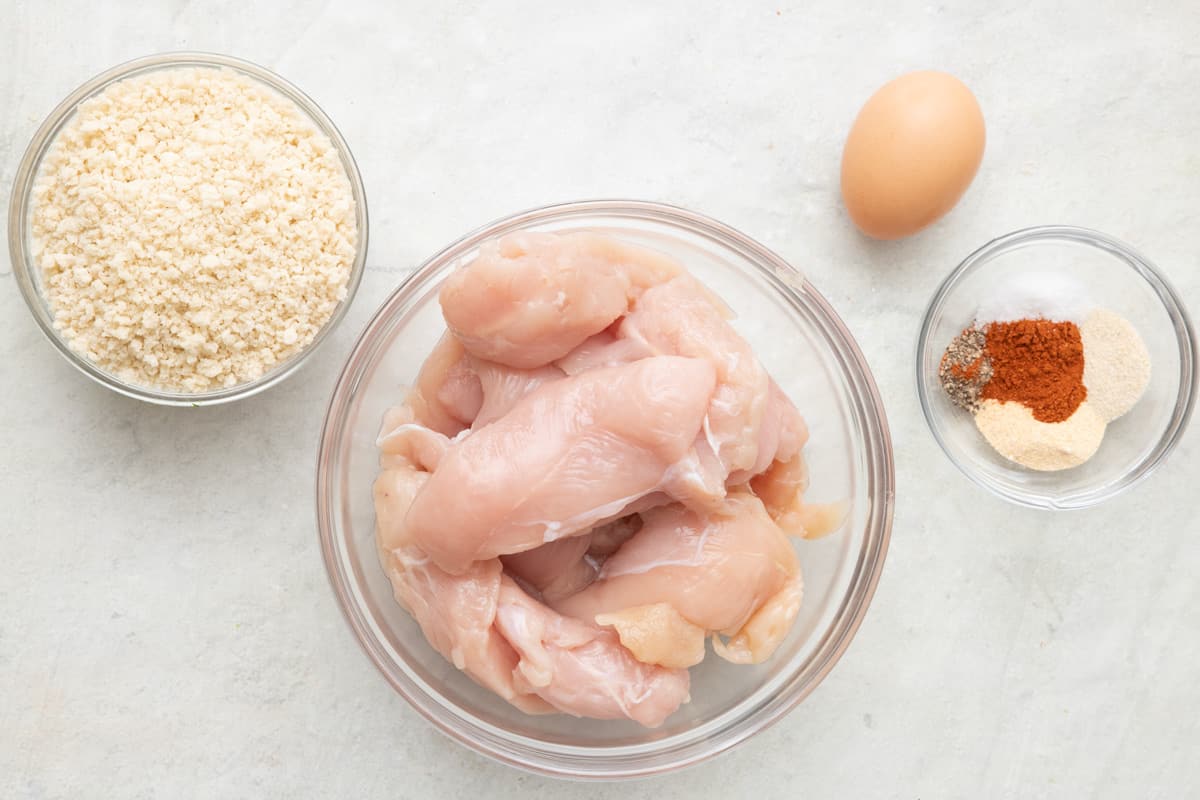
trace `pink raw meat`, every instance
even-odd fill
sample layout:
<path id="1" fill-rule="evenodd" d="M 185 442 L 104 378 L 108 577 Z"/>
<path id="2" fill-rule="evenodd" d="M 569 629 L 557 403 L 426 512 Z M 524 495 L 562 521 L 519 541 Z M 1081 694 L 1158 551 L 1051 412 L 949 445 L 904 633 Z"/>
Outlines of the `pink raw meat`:
<path id="1" fill-rule="evenodd" d="M 704 360 L 664 356 L 551 382 L 526 396 L 507 414 L 452 445 L 413 502 L 406 521 L 416 543 L 444 569 L 452 573 L 464 572 L 472 562 L 531 549 L 549 541 L 579 533 L 616 516 L 632 502 L 661 489 L 670 493 L 676 480 L 675 466 L 687 453 L 699 432 L 715 379 L 712 365 Z"/>
<path id="2" fill-rule="evenodd" d="M 488 424 L 508 413 L 523 397 L 544 384 L 564 378 L 564 373 L 552 364 L 530 369 L 507 366 L 473 357 L 469 357 L 469 366 L 477 376 L 482 388 L 483 403 L 471 427 L 476 429 Z"/>
<path id="3" fill-rule="evenodd" d="M 501 572 L 498 560 L 478 562 L 461 575 L 450 575 L 437 567 L 411 541 L 404 520 L 413 497 L 428 478 L 427 468 L 432 468 L 429 437 L 414 426 L 393 436 L 393 445 L 406 438 L 425 438 L 425 442 L 414 442 L 411 451 L 418 460 L 403 468 L 385 470 L 376 480 L 374 494 L 377 519 L 377 544 L 381 561 L 391 581 L 396 600 L 412 614 L 430 644 L 451 663 L 481 685 L 528 713 L 548 713 L 554 709 L 527 691 L 517 689 L 513 678 L 519 657 L 494 627 Z"/>
<path id="4" fill-rule="evenodd" d="M 588 557 L 592 534 L 586 533 L 549 542 L 531 550 L 502 556 L 501 560 L 507 572 L 523 581 L 538 592 L 544 601 L 550 603 L 571 595 L 587 586 L 595 579 L 597 572 L 597 561 Z"/>
<path id="5" fill-rule="evenodd" d="M 428 357 L 402 406 L 388 411 L 378 441 L 382 471 L 375 484 L 378 549 L 398 602 L 410 612 L 433 647 L 476 682 L 529 713 L 561 712 L 600 719 L 630 719 L 653 728 L 689 699 L 688 667 L 703 660 L 708 635 L 717 654 L 733 663 L 761 663 L 778 648 L 795 621 L 803 593 L 799 564 L 787 535 L 811 538 L 838 528 L 848 515 L 848 503 L 805 504 L 808 474 L 802 451 L 809 435 L 805 421 L 732 325 L 730 309 L 670 256 L 597 234 L 517 232 L 481 244 L 476 258 L 449 276 L 438 297 L 449 329 Z"/>
<path id="6" fill-rule="evenodd" d="M 651 288 L 641 295 L 632 311 L 620 324 L 618 338 L 635 342 L 651 353 L 703 358 L 713 363 L 717 372 L 717 388 L 711 400 L 704 430 L 704 442 L 720 462 L 722 483 L 730 473 L 752 468 L 758 459 L 758 440 L 769 393 L 770 378 L 748 344 L 728 323 L 722 309 L 714 305 L 711 293 L 689 275 L 682 275 L 668 282 Z"/>
<path id="7" fill-rule="evenodd" d="M 562 614 L 592 621 L 596 616 L 659 603 L 668 603 L 694 626 L 734 636 L 756 612 L 782 591 L 799 571 L 798 561 L 788 539 L 768 514 L 761 501 L 745 491 L 730 494 L 716 513 L 705 515 L 676 504 L 643 513 L 644 526 L 604 562 L 599 578 L 585 589 L 553 604 Z"/>
<path id="8" fill-rule="evenodd" d="M 470 353 L 485 359 L 520 368 L 543 366 L 567 354 L 588 337 L 605 329 L 628 310 L 631 303 L 645 288 L 664 282 L 684 271 L 680 264 L 665 254 L 592 233 L 580 232 L 563 234 L 518 232 L 481 244 L 478 257 L 449 276 L 439 294 L 444 316 L 449 326 Z"/>
<path id="9" fill-rule="evenodd" d="M 628 717 L 651 727 L 659 724 L 687 698 L 688 678 L 686 671 L 641 665 L 620 643 L 615 635 L 596 626 L 563 618 L 528 595 L 503 575 L 498 558 L 475 562 L 461 575 L 450 575 L 436 566 L 412 543 L 405 521 L 411 500 L 444 455 L 445 437 L 409 422 L 389 434 L 394 456 L 406 452 L 413 458 L 408 467 L 385 470 L 375 483 L 378 549 L 397 601 L 413 615 L 430 644 L 458 669 L 527 713 L 561 712 L 604 719 Z"/>
<path id="10" fill-rule="evenodd" d="M 670 669 L 640 662 L 621 644 L 616 634 L 599 626 L 562 616 L 528 596 L 508 577 L 501 579 L 496 625 L 520 657 L 515 676 L 515 684 L 519 690 L 531 691 L 560 711 L 574 715 L 602 719 L 632 719 L 648 727 L 656 727 L 689 698 L 689 673 L 683 669 Z"/>
<path id="11" fill-rule="evenodd" d="M 635 340 L 618 338 L 617 331 L 620 325 L 615 325 L 590 337 L 562 358 L 555 362 L 556 366 L 568 375 L 576 375 L 593 368 L 617 366 L 656 354 L 645 343 Z"/>
<path id="12" fill-rule="evenodd" d="M 730 475 L 728 481 L 729 485 L 739 485 L 768 470 L 775 461 L 789 461 L 798 455 L 808 439 L 808 431 L 806 423 L 794 405 L 772 379 L 757 443 L 757 455 L 755 463 L 749 469 L 736 471 Z"/>
<path id="13" fill-rule="evenodd" d="M 636 514 L 623 517 L 596 528 L 589 534 L 589 546 L 587 552 L 589 556 L 602 561 L 614 553 L 643 526 L 642 516 Z"/>
<path id="14" fill-rule="evenodd" d="M 725 485 L 735 486 L 768 469 L 775 458 L 789 459 L 807 440 L 807 429 L 794 405 L 767 374 L 745 340 L 728 324 L 729 310 L 695 279 L 683 274 L 666 283 L 648 289 L 635 303 L 632 312 L 618 323 L 587 339 L 555 364 L 569 375 L 632 362 L 654 355 L 670 354 L 709 359 L 717 369 L 718 387 L 712 399 L 703 434 L 696 443 L 695 453 L 685 464 L 690 466 L 695 488 L 693 496 L 684 500 L 699 508 L 710 507 L 723 496 Z"/>
<path id="15" fill-rule="evenodd" d="M 405 405 L 412 410 L 414 421 L 452 437 L 472 424 L 484 399 L 479 379 L 470 368 L 467 355 L 461 344 L 450 332 L 443 335 L 420 369 L 416 382 L 405 399 Z"/>

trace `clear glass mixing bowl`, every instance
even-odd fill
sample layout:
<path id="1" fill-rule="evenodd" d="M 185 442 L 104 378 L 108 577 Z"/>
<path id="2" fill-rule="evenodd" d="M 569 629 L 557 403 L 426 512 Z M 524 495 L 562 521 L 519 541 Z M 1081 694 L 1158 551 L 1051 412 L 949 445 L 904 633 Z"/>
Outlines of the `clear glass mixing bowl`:
<path id="1" fill-rule="evenodd" d="M 365 266 L 368 241 L 368 219 L 365 192 L 358 168 L 343 137 L 328 117 L 313 100 L 279 75 L 248 61 L 217 54 L 189 52 L 174 52 L 147 56 L 112 67 L 83 84 L 60 103 L 37 130 L 20 163 L 13 182 L 8 221 L 9 250 L 15 279 L 39 327 L 63 357 L 88 377 L 126 396 L 162 405 L 195 406 L 219 404 L 251 396 L 274 385 L 295 372 L 308 359 L 345 314 L 359 286 Z M 293 103 L 330 139 L 337 151 L 350 182 L 355 205 L 358 236 L 357 252 L 346 285 L 346 295 L 311 343 L 258 378 L 231 387 L 196 393 L 173 392 L 123 381 L 73 350 L 54 325 L 54 313 L 42 289 L 42 270 L 34 259 L 30 228 L 34 185 L 44 158 L 62 127 L 71 119 L 80 103 L 122 80 L 150 72 L 185 67 L 228 68 L 261 82 Z"/>
<path id="2" fill-rule="evenodd" d="M 360 644 L 391 685 L 439 729 L 476 750 L 504 762 L 543 773 L 582 778 L 612 778 L 651 774 L 691 764 L 722 752 L 777 721 L 816 687 L 844 652 L 864 616 L 882 568 L 890 532 L 894 499 L 893 459 L 886 418 L 873 378 L 852 336 L 824 298 L 797 271 L 772 252 L 733 229 L 695 213 L 649 202 L 597 201 L 554 206 L 509 217 L 465 236 L 428 260 L 391 295 L 362 333 L 336 385 L 322 431 L 317 480 L 317 512 L 324 559 L 336 596 Z M 844 529 L 822 540 L 797 542 L 805 579 L 805 600 L 794 630 L 771 660 L 758 666 L 734 666 L 710 654 L 692 673 L 692 699 L 658 729 L 648 730 L 630 722 L 585 720 L 562 715 L 528 717 L 469 680 L 432 649 L 408 614 L 397 604 L 375 553 L 371 486 L 378 469 L 375 441 L 383 412 L 397 402 L 444 328 L 436 291 L 449 272 L 474 256 L 481 241 L 518 229 L 557 231 L 587 229 L 673 253 L 737 312 L 735 324 L 806 417 L 812 432 L 806 452 L 812 471 L 811 500 L 847 500 L 850 512 Z"/>
<path id="3" fill-rule="evenodd" d="M 1122 242 L 1097 231 L 1069 226 L 1044 226 L 1015 231 L 982 246 L 953 270 L 936 292 L 925 315 L 918 344 L 916 370 L 920 403 L 933 435 L 954 464 L 973 481 L 1011 502 L 1036 508 L 1069 509 L 1089 507 L 1109 499 L 1149 475 L 1170 453 L 1186 426 L 1196 397 L 1195 336 L 1183 305 L 1167 280 L 1151 262 Z M 980 299 L 1003 291 L 1016 280 L 1052 276 L 1085 287 L 1092 305 L 1119 313 L 1137 329 L 1149 352 L 1152 377 L 1144 395 L 1128 413 L 1109 424 L 1097 454 L 1080 466 L 1056 472 L 1038 472 L 1026 469 L 1000 456 L 979 433 L 970 414 L 954 406 L 941 388 L 938 376 L 939 361 L 952 338 L 972 323 Z"/>

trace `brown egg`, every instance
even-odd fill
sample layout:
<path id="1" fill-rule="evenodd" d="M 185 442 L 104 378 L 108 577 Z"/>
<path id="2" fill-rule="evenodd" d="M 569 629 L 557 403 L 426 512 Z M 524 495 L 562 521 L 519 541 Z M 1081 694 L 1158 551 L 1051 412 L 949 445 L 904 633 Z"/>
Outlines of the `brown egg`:
<path id="1" fill-rule="evenodd" d="M 923 71 L 906 74 L 881 87 L 860 110 L 847 138 L 842 157 L 841 184 L 843 199 L 852 221 L 867 235 L 879 239 L 896 239 L 916 233 L 939 219 L 953 207 L 967 189 L 981 164 L 985 143 L 985 126 L 980 107 L 971 91 L 954 76 L 936 71 Z"/>

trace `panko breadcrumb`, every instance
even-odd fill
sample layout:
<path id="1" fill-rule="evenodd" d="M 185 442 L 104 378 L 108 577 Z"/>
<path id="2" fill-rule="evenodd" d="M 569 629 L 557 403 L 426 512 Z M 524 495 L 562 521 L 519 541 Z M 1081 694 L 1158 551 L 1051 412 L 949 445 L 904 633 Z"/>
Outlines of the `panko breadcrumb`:
<path id="1" fill-rule="evenodd" d="M 127 383 L 194 394 L 254 380 L 308 345 L 345 297 L 358 237 L 351 184 L 333 143 L 300 108 L 259 81 L 227 68 L 166 68 L 121 80 L 80 105 L 43 158 L 34 189 L 31 230 L 34 256 L 41 269 L 55 324 L 72 349 Z"/>

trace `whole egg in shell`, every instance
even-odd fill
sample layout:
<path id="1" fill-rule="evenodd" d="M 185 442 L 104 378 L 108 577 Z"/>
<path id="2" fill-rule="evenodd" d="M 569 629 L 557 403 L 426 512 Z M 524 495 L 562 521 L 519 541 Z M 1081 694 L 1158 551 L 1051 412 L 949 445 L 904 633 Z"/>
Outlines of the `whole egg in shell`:
<path id="1" fill-rule="evenodd" d="M 985 126 L 980 106 L 968 87 L 950 74 L 933 71 L 922 71 L 905 74 L 881 87 L 861 109 L 846 140 L 841 167 L 841 186 L 844 203 L 853 222 L 867 235 L 879 239 L 897 239 L 914 234 L 935 222 L 952 209 L 970 185 L 982 161 L 985 144 Z"/>

